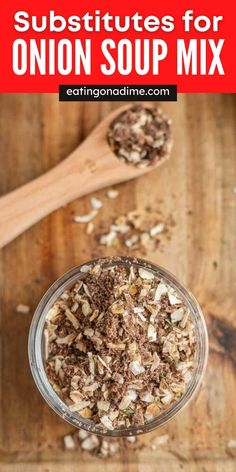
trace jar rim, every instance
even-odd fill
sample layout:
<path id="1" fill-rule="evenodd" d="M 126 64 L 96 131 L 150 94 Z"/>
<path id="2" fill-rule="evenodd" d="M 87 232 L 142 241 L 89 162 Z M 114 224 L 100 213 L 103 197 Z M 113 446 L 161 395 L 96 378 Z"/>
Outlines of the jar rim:
<path id="1" fill-rule="evenodd" d="M 117 437 L 133 436 L 151 431 L 165 424 L 175 417 L 196 395 L 198 392 L 206 369 L 208 356 L 208 335 L 205 320 L 201 309 L 197 301 L 190 291 L 173 275 L 168 271 L 160 266 L 152 263 L 143 259 L 127 256 L 111 256 L 92 260 L 77 266 L 73 267 L 54 282 L 48 289 L 41 299 L 35 311 L 30 327 L 28 343 L 28 350 L 29 362 L 32 374 L 37 387 L 44 399 L 53 410 L 62 418 L 74 426 L 85 430 L 92 433 L 104 436 Z M 157 276 L 165 279 L 169 285 L 179 292 L 188 306 L 195 326 L 196 336 L 196 342 L 195 365 L 191 378 L 183 395 L 176 402 L 153 419 L 143 425 L 133 425 L 127 428 L 123 428 L 105 431 L 101 429 L 90 420 L 80 417 L 77 413 L 71 412 L 69 408 L 60 398 L 55 392 L 48 379 L 45 371 L 43 359 L 43 335 L 46 315 L 53 303 L 57 300 L 64 290 L 70 286 L 84 274 L 83 269 L 86 266 L 92 266 L 99 263 L 105 267 L 120 265 L 141 267 L 151 271 Z"/>

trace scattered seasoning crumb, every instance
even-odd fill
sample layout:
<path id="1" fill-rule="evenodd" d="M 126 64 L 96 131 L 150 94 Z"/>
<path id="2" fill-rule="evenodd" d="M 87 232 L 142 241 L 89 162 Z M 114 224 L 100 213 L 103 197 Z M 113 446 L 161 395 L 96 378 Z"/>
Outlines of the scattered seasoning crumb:
<path id="1" fill-rule="evenodd" d="M 90 221 L 87 226 L 86 232 L 88 235 L 92 234 L 92 233 L 94 230 L 94 223 L 91 221 Z"/>
<path id="2" fill-rule="evenodd" d="M 151 442 L 151 447 L 152 449 L 154 445 L 155 446 L 154 450 L 155 449 L 158 447 L 165 445 L 169 442 L 169 435 L 165 434 L 166 435 L 156 436 Z"/>
<path id="3" fill-rule="evenodd" d="M 100 247 L 105 246 L 108 248 L 130 249 L 132 251 L 138 251 L 144 256 L 158 248 L 161 250 L 161 244 L 164 239 L 171 239 L 172 228 L 175 224 L 174 220 L 172 216 L 165 217 L 164 222 L 160 211 L 150 207 L 129 211 L 126 215 L 121 215 L 115 218 L 107 228 L 106 222 L 100 222 L 99 228 L 95 228 L 94 219 L 103 205 L 102 201 L 92 196 L 91 201 L 92 211 L 85 215 L 75 215 L 73 219 L 78 223 L 87 224 L 86 230 L 86 234 L 90 236 L 94 233 L 94 238 L 98 243 Z M 116 189 L 111 189 L 107 191 L 108 198 L 115 198 L 120 194 Z"/>
<path id="4" fill-rule="evenodd" d="M 64 437 L 64 441 L 65 449 L 70 450 L 75 449 L 75 443 L 73 438 L 72 435 L 67 435 L 65 436 Z"/>
<path id="5" fill-rule="evenodd" d="M 130 436 L 125 439 L 128 441 L 128 442 L 133 444 L 136 443 L 137 439 L 137 437 L 135 436 Z"/>
<path id="6" fill-rule="evenodd" d="M 114 219 L 110 225 L 108 231 L 98 234 L 97 237 L 98 241 L 101 246 L 114 247 L 127 247 L 131 250 L 135 251 L 139 250 L 146 254 L 147 251 L 152 251 L 159 246 L 161 239 L 170 238 L 171 233 L 171 229 L 174 224 L 173 218 L 166 218 L 165 223 L 158 212 L 154 209 L 143 209 L 131 211 Z"/>
<path id="7" fill-rule="evenodd" d="M 116 232 L 114 231 L 110 231 L 109 233 L 102 235 L 101 236 L 99 241 L 101 245 L 104 245 L 108 247 L 111 247 L 114 239 L 116 239 Z"/>
<path id="8" fill-rule="evenodd" d="M 46 348 L 48 353 L 45 363 L 46 373 L 53 388 L 70 410 L 80 416 L 88 418 L 101 430 L 109 430 L 143 424 L 154 418 L 178 400 L 185 392 L 193 370 L 195 351 L 195 334 L 194 327 L 189 311 L 180 294 L 175 292 L 172 287 L 145 268 L 115 263 L 108 268 L 102 260 L 91 265 L 83 265 L 79 280 L 64 292 L 49 310 L 46 319 L 45 333 L 47 337 Z"/>
<path id="9" fill-rule="evenodd" d="M 79 431 L 74 431 L 71 435 L 66 435 L 63 439 L 65 449 L 80 449 L 95 456 L 99 458 L 104 459 L 117 455 L 122 449 L 129 449 L 133 450 L 138 447 L 137 442 L 136 436 L 132 436 L 125 438 L 103 438 L 94 434 L 89 433 L 84 430 L 80 429 Z"/>
<path id="10" fill-rule="evenodd" d="M 92 434 L 90 435 L 82 441 L 81 445 L 82 449 L 88 451 L 92 451 L 98 447 L 99 445 L 99 440 L 97 436 Z"/>
<path id="11" fill-rule="evenodd" d="M 171 120 L 167 118 L 159 108 L 155 107 L 145 107 L 141 105 L 131 107 L 119 115 L 112 123 L 108 131 L 108 141 L 114 153 L 124 162 L 129 163 L 141 168 L 156 164 L 156 162 L 161 161 L 168 157 L 172 146 L 172 139 Z"/>
<path id="12" fill-rule="evenodd" d="M 98 212 L 97 210 L 93 209 L 92 211 L 87 214 L 79 216 L 80 215 L 75 215 L 73 218 L 74 222 L 79 223 L 83 223 L 81 224 L 88 223 L 93 219 L 95 218 Z"/>
<path id="13" fill-rule="evenodd" d="M 152 237 L 156 235 L 156 234 L 160 234 L 162 231 L 163 233 L 163 231 L 165 227 L 163 223 L 158 223 L 157 225 L 150 229 L 150 236 Z"/>
<path id="14" fill-rule="evenodd" d="M 16 310 L 18 313 L 27 314 L 29 313 L 30 309 L 31 308 L 27 305 L 23 304 L 18 304 L 16 308 Z"/>
<path id="15" fill-rule="evenodd" d="M 230 439 L 227 444 L 228 447 L 231 448 L 236 448 L 236 439 Z"/>
<path id="16" fill-rule="evenodd" d="M 115 189 L 111 189 L 107 191 L 107 197 L 111 199 L 114 199 L 118 197 L 119 193 L 119 191 Z"/>
<path id="17" fill-rule="evenodd" d="M 227 442 L 226 447 L 227 451 L 232 457 L 236 457 L 236 439 L 231 439 Z"/>
<path id="18" fill-rule="evenodd" d="M 92 208 L 96 210 L 100 209 L 104 206 L 103 205 L 102 201 L 94 197 L 92 197 L 90 201 L 91 205 Z"/>
<path id="19" fill-rule="evenodd" d="M 86 234 L 91 234 L 94 228 L 93 224 L 89 225 L 92 221 L 97 215 L 99 210 L 101 209 L 103 205 L 102 201 L 94 197 L 92 197 L 90 201 L 90 202 L 92 209 L 88 214 L 82 215 L 75 215 L 73 218 L 74 222 L 84 224 L 88 223 L 86 232 L 88 233 Z"/>

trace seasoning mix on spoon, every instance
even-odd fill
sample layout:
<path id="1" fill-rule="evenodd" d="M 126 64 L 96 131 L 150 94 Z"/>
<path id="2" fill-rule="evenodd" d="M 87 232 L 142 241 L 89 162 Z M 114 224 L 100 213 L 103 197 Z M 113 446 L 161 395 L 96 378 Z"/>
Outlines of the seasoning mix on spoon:
<path id="1" fill-rule="evenodd" d="M 142 425 L 153 419 L 176 402 L 185 392 L 192 375 L 195 357 L 195 330 L 189 309 L 179 294 L 165 280 L 161 280 L 146 268 L 122 265 L 105 266 L 103 261 L 82 268 L 82 274 L 78 281 L 64 292 L 47 313 L 45 329 L 46 353 L 45 367 L 47 376 L 54 390 L 72 412 L 76 412 L 80 417 L 87 418 L 103 430 L 110 430 L 133 425 Z"/>
<path id="2" fill-rule="evenodd" d="M 172 146 L 172 139 L 171 120 L 167 118 L 159 108 L 155 107 L 145 107 L 138 105 L 128 109 L 119 115 L 112 123 L 108 132 L 108 141 L 114 153 L 126 163 L 131 163 L 139 167 L 146 167 L 154 164 L 168 157 Z"/>

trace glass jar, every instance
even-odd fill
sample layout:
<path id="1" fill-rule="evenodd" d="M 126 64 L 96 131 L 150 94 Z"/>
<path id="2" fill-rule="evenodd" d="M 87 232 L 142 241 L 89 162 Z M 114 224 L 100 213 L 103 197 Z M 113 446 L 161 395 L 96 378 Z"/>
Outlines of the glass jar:
<path id="1" fill-rule="evenodd" d="M 98 261 L 94 260 L 72 269 L 61 277 L 50 287 L 41 300 L 35 312 L 30 328 L 28 348 L 30 367 L 36 384 L 41 394 L 52 409 L 62 418 L 74 426 L 96 434 L 113 437 L 123 437 L 131 435 L 135 435 L 148 432 L 162 426 L 175 417 L 195 397 L 199 390 L 204 373 L 206 368 L 208 355 L 208 336 L 205 321 L 202 312 L 198 303 L 193 296 L 174 276 L 164 269 L 145 260 L 128 257 L 111 257 L 109 258 L 99 259 L 99 261 L 104 267 L 108 267 L 120 265 L 128 267 L 133 266 L 151 271 L 156 276 L 163 279 L 168 284 L 173 287 L 175 291 L 181 295 L 186 304 L 189 308 L 195 328 L 196 336 L 196 344 L 195 363 L 191 379 L 188 384 L 185 392 L 180 399 L 152 420 L 142 425 L 137 425 L 126 428 L 118 429 L 111 431 L 103 431 L 90 420 L 85 418 L 80 417 L 78 413 L 71 412 L 69 408 L 59 397 L 55 392 L 49 382 L 44 368 L 45 348 L 43 331 L 44 333 L 46 315 L 53 304 L 60 296 L 63 292 L 75 283 L 80 277 L 84 275 L 83 267 L 96 264 Z"/>

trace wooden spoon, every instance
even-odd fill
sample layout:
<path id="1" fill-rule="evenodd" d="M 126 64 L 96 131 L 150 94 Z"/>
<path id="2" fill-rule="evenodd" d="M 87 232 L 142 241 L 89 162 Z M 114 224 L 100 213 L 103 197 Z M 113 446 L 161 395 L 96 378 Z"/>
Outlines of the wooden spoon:
<path id="1" fill-rule="evenodd" d="M 66 159 L 49 171 L 36 179 L 0 198 L 0 247 L 4 246 L 41 219 L 55 210 L 67 204 L 77 198 L 83 196 L 99 189 L 129 180 L 137 177 L 152 170 L 153 166 L 140 169 L 133 165 L 124 163 L 116 157 L 110 148 L 107 139 L 107 132 L 110 125 L 117 115 L 130 107 L 130 105 L 125 105 L 109 114 L 92 132 Z M 167 155 L 155 164 L 157 166 L 168 158 L 172 145 L 172 140 L 170 138 Z M 150 103 L 144 105 L 150 107 Z"/>

